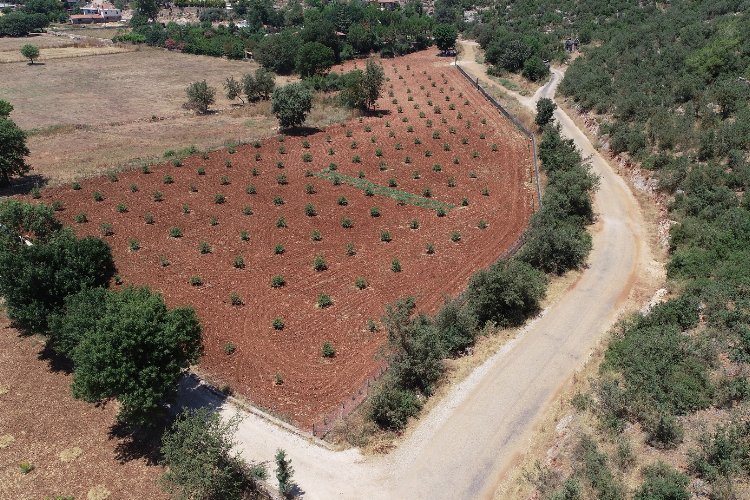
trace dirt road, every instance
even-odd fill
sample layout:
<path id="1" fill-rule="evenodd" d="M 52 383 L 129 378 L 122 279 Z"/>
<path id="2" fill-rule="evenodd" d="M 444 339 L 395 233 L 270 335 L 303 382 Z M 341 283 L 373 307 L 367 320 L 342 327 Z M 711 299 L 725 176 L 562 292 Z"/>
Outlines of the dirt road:
<path id="1" fill-rule="evenodd" d="M 500 477 L 526 450 L 537 425 L 560 390 L 584 362 L 596 344 L 616 319 L 638 278 L 653 265 L 639 205 L 625 183 L 596 151 L 583 133 L 565 113 L 557 110 L 555 116 L 565 135 L 573 139 L 585 156 L 590 156 L 593 170 L 601 177 L 601 186 L 596 198 L 597 222 L 593 229 L 594 246 L 587 269 L 576 284 L 559 300 L 548 308 L 522 332 L 460 384 L 428 415 L 424 416 L 417 428 L 396 451 L 385 457 L 363 458 L 358 451 L 331 452 L 253 416 L 246 416 L 236 438 L 249 459 L 269 460 L 276 448 L 285 448 L 295 464 L 296 477 L 307 498 L 391 498 L 470 499 L 491 497 Z M 483 66 L 474 62 L 474 45 L 465 41 L 461 65 L 469 72 L 493 85 L 486 77 Z M 533 109 L 537 98 L 553 95 L 563 73 L 555 71 L 552 80 L 532 98 L 519 98 L 522 104 Z M 202 391 L 192 391 L 193 398 L 206 397 Z M 236 412 L 232 407 L 223 407 L 227 415 Z"/>

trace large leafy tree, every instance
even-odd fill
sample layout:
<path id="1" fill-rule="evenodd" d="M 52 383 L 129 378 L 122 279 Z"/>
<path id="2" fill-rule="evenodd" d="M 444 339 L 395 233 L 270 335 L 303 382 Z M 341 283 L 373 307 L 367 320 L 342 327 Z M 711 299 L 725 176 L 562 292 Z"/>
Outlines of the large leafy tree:
<path id="1" fill-rule="evenodd" d="M 23 236 L 29 238 L 34 238 L 41 241 L 47 240 L 62 228 L 62 224 L 55 218 L 53 208 L 43 203 L 31 204 L 11 199 L 0 202 L 0 223 L 3 227 L 5 235 L 10 235 L 14 237 L 11 241 L 14 243 L 19 241 L 18 236 Z"/>
<path id="2" fill-rule="evenodd" d="M 541 99 L 537 102 L 536 109 L 535 123 L 541 128 L 550 123 L 554 120 L 554 111 L 556 110 L 557 106 L 553 100 L 545 97 Z"/>
<path id="3" fill-rule="evenodd" d="M 26 133 L 20 128 L 16 124 L 9 116 L 13 108 L 7 101 L 0 100 L 0 185 L 7 185 L 12 177 L 18 175 L 23 175 L 29 172 L 30 167 L 26 162 L 25 158 L 30 153 L 26 145 Z"/>
<path id="4" fill-rule="evenodd" d="M 371 60 L 368 60 L 365 71 L 355 70 L 349 73 L 345 86 L 341 94 L 342 101 L 348 106 L 354 108 L 359 108 L 365 110 L 373 108 L 382 93 L 384 78 L 384 72 L 381 66 L 375 63 Z"/>
<path id="5" fill-rule="evenodd" d="M 72 388 L 75 397 L 91 402 L 99 402 L 117 398 L 121 405 L 117 420 L 130 425 L 148 425 L 154 415 L 164 409 L 163 403 L 174 401 L 178 382 L 187 367 L 197 361 L 202 351 L 201 328 L 193 308 L 181 307 L 168 310 L 161 296 L 145 288 L 129 287 L 120 292 L 105 292 L 103 302 L 101 293 L 86 292 L 68 299 L 66 311 L 53 321 L 57 338 L 66 339 L 65 351 L 70 353 L 74 364 L 74 374 Z M 75 328 L 79 329 L 77 342 L 68 335 Z"/>
<path id="6" fill-rule="evenodd" d="M 375 43 L 375 37 L 373 32 L 370 28 L 358 23 L 351 26 L 346 36 L 347 42 L 352 45 L 352 46 L 357 53 L 366 54 L 372 50 Z"/>
<path id="7" fill-rule="evenodd" d="M 284 30 L 281 33 L 264 37 L 258 44 L 254 52 L 256 60 L 265 68 L 279 74 L 290 74 L 295 68 L 297 54 L 302 42 L 299 37 L 289 30 Z"/>
<path id="8" fill-rule="evenodd" d="M 367 60 L 364 76 L 365 102 L 367 108 L 373 108 L 375 105 L 382 92 L 384 80 L 384 71 L 381 66 L 375 63 L 371 58 Z"/>
<path id="9" fill-rule="evenodd" d="M 159 0 L 134 0 L 134 10 L 136 15 L 142 16 L 150 20 L 156 20 L 158 14 L 161 7 Z"/>
<path id="10" fill-rule="evenodd" d="M 296 68 L 298 73 L 304 78 L 319 74 L 324 74 L 332 67 L 335 62 L 335 56 L 332 49 L 318 42 L 307 42 L 299 49 L 296 60 Z"/>
<path id="11" fill-rule="evenodd" d="M 438 24 L 433 29 L 433 36 L 438 49 L 444 52 L 454 47 L 458 34 L 456 28 L 451 24 Z"/>
<path id="12" fill-rule="evenodd" d="M 306 86 L 300 83 L 292 83 L 276 89 L 272 95 L 272 111 L 277 117 L 282 128 L 287 128 L 301 126 L 312 107 L 312 94 Z"/>
<path id="13" fill-rule="evenodd" d="M 20 326 L 29 330 L 42 332 L 46 331 L 49 315 L 61 308 L 67 296 L 89 288 L 105 286 L 114 273 L 114 265 L 108 245 L 100 239 L 88 237 L 78 240 L 70 230 L 48 232 L 55 227 L 41 211 L 7 209 L 3 213 L 13 213 L 13 217 L 22 221 L 20 234 L 29 234 L 25 227 L 37 228 L 44 233 L 44 238 L 36 238 L 31 245 L 27 245 L 18 237 L 19 233 L 7 227 L 0 240 L 0 293 L 5 299 L 8 316 Z"/>
<path id="14" fill-rule="evenodd" d="M 245 498 L 243 494 L 258 487 L 249 475 L 250 470 L 237 452 L 233 451 L 234 441 L 233 437 L 238 424 L 238 420 L 223 421 L 219 414 L 206 408 L 186 410 L 179 415 L 170 429 L 165 434 L 162 440 L 163 465 L 167 468 L 162 478 L 166 490 L 181 499 L 234 499 Z M 265 476 L 265 467 L 257 466 L 252 469 L 256 476 Z"/>

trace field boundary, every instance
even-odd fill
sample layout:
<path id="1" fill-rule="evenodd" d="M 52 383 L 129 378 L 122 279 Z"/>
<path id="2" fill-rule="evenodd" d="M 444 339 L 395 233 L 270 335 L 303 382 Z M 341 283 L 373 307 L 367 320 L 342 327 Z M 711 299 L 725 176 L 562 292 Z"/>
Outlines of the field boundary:
<path id="1" fill-rule="evenodd" d="M 538 164 L 536 138 L 534 134 L 524 126 L 518 118 L 507 110 L 479 84 L 479 77 L 474 78 L 465 71 L 461 66 L 456 63 L 455 66 L 459 71 L 499 112 L 513 123 L 515 127 L 531 141 L 532 145 L 532 157 L 536 187 L 538 208 L 541 208 L 541 199 L 542 197 Z"/>
<path id="2" fill-rule="evenodd" d="M 335 450 L 330 444 L 316 437 L 313 426 L 313 433 L 307 432 L 301 428 L 279 418 L 267 412 L 262 410 L 253 404 L 229 394 L 224 393 L 193 371 L 186 371 L 185 378 L 191 381 L 197 386 L 205 390 L 221 401 L 225 401 L 251 414 L 269 422 L 289 432 L 328 450 Z"/>
<path id="3" fill-rule="evenodd" d="M 383 365 L 374 376 L 370 377 L 345 401 L 341 403 L 340 407 L 324 416 L 317 424 L 313 423 L 311 431 L 313 436 L 323 438 L 329 433 L 336 423 L 352 413 L 367 399 L 370 389 L 382 376 L 387 370 L 389 366 Z M 541 190 L 538 167 L 535 135 L 524 126 L 517 117 L 508 111 L 495 99 L 490 95 L 478 84 L 479 79 L 474 80 L 462 67 L 456 65 L 461 74 L 504 116 L 510 120 L 525 136 L 531 140 L 533 164 L 536 188 L 538 209 L 541 207 Z M 525 231 L 517 238 L 515 242 L 502 253 L 495 261 L 506 260 L 515 255 L 525 241 Z M 336 176 L 345 183 L 347 178 L 356 181 L 366 182 L 383 189 L 388 189 L 365 180 L 336 174 L 325 169 L 316 176 L 332 180 Z M 461 293 L 454 299 L 462 303 L 466 300 L 466 293 Z M 427 201 L 438 201 L 426 199 L 413 195 L 411 196 Z M 390 196 L 400 201 L 400 197 Z M 452 209 L 454 205 L 449 205 Z"/>

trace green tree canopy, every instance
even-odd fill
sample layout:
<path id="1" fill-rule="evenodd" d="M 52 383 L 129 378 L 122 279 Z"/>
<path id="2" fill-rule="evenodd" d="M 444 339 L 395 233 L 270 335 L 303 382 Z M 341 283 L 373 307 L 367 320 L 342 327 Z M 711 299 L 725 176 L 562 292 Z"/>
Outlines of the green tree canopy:
<path id="1" fill-rule="evenodd" d="M 278 118 L 281 128 L 288 128 L 300 126 L 304 123 L 306 117 L 312 107 L 312 94 L 306 86 L 300 83 L 293 83 L 278 88 L 273 92 L 272 99 L 272 111 Z"/>
<path id="2" fill-rule="evenodd" d="M 134 0 L 133 9 L 134 7 L 134 13 L 137 15 L 143 16 L 149 20 L 156 20 L 161 6 L 159 0 Z"/>
<path id="3" fill-rule="evenodd" d="M 373 49 L 375 42 L 375 37 L 373 31 L 359 23 L 358 24 L 354 24 L 350 27 L 346 37 L 347 41 L 354 49 L 358 54 L 367 54 Z"/>
<path id="4" fill-rule="evenodd" d="M 18 175 L 23 175 L 29 172 L 31 167 L 26 162 L 25 158 L 30 153 L 26 145 L 26 133 L 12 120 L 9 117 L 0 115 L 0 185 L 7 185 L 12 177 Z M 2 101 L 6 106 L 2 106 L 2 113 L 9 112 L 13 109 L 7 102 Z"/>
<path id="5" fill-rule="evenodd" d="M 39 13 L 29 13 L 24 11 L 16 10 L 0 16 L 0 36 L 17 37 L 27 36 L 30 33 L 39 31 L 48 26 L 49 22 L 47 15 Z"/>
<path id="6" fill-rule="evenodd" d="M 536 108 L 537 112 L 535 118 L 535 122 L 540 128 L 550 123 L 554 120 L 554 112 L 557 108 L 557 106 L 553 100 L 549 98 L 541 98 L 537 103 Z"/>
<path id="7" fill-rule="evenodd" d="M 188 106 L 199 113 L 204 114 L 208 112 L 208 107 L 215 102 L 216 89 L 207 84 L 206 80 L 192 82 L 186 89 L 186 93 L 188 98 Z"/>
<path id="8" fill-rule="evenodd" d="M 72 354 L 74 369 L 72 389 L 75 397 L 91 402 L 97 402 L 116 399 L 122 404 L 117 419 L 129 425 L 149 425 L 154 414 L 164 409 L 163 404 L 175 400 L 177 384 L 185 369 L 198 360 L 202 352 L 201 329 L 193 308 L 181 307 L 168 310 L 161 296 L 145 288 L 128 287 L 120 292 L 106 292 L 102 303 L 102 293 L 85 291 L 68 299 L 66 309 L 52 321 L 54 328 L 53 337 L 66 341 L 64 349 Z M 77 327 L 78 344 L 70 334 Z"/>
<path id="9" fill-rule="evenodd" d="M 323 74 L 329 70 L 335 62 L 335 57 L 332 49 L 318 42 L 308 42 L 301 46 L 297 54 L 296 63 L 297 72 L 304 78 L 319 74 Z"/>
<path id="10" fill-rule="evenodd" d="M 538 55 L 533 55 L 523 62 L 522 75 L 530 81 L 536 81 L 544 79 L 549 73 L 549 69 L 542 59 Z"/>
<path id="11" fill-rule="evenodd" d="M 349 107 L 366 110 L 374 107 L 379 97 L 381 96 L 384 82 L 384 72 L 381 66 L 368 58 L 364 72 L 360 70 L 354 70 L 347 74 L 345 79 L 344 86 L 341 95 L 341 100 Z"/>
<path id="12" fill-rule="evenodd" d="M 491 321 L 501 326 L 513 326 L 522 324 L 527 317 L 538 310 L 540 300 L 544 297 L 546 291 L 547 279 L 545 275 L 528 264 L 517 260 L 495 262 L 490 267 L 474 274 L 470 280 L 467 292 L 469 306 L 481 325 Z"/>
<path id="13" fill-rule="evenodd" d="M 55 218 L 54 209 L 50 206 L 43 203 L 31 204 L 12 199 L 0 201 L 0 223 L 8 234 L 44 241 L 53 236 L 62 228 L 62 224 Z M 17 243 L 18 238 L 12 240 Z"/>
<path id="14" fill-rule="evenodd" d="M 438 24 L 434 26 L 432 31 L 435 43 L 440 51 L 444 52 L 454 47 L 458 34 L 456 28 L 451 24 Z"/>
<path id="15" fill-rule="evenodd" d="M 298 50 L 302 43 L 299 36 L 294 34 L 291 30 L 285 30 L 278 34 L 270 35 L 263 38 L 258 44 L 254 52 L 255 59 L 265 68 L 279 74 L 290 74 L 295 68 L 296 61 Z"/>
<path id="16" fill-rule="evenodd" d="M 47 240 L 37 240 L 30 246 L 20 242 L 15 235 L 6 235 L 0 239 L 0 294 L 5 298 L 8 316 L 20 326 L 32 331 L 45 332 L 50 315 L 61 308 L 67 296 L 89 288 L 105 286 L 114 274 L 115 269 L 109 246 L 100 239 L 89 237 L 78 240 L 69 229 L 53 233 Z M 37 217 L 37 212 L 32 223 L 49 229 L 49 224 Z"/>
<path id="17" fill-rule="evenodd" d="M 23 56 L 31 62 L 28 64 L 34 65 L 34 59 L 38 59 L 40 52 L 37 46 L 30 44 L 26 44 L 21 47 L 20 51 Z"/>

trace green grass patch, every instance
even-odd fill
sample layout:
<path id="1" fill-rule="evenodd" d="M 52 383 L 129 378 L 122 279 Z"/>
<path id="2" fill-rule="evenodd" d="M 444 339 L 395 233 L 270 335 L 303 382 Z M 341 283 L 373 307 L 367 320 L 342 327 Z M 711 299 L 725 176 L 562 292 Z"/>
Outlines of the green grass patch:
<path id="1" fill-rule="evenodd" d="M 339 183 L 346 184 L 364 191 L 368 190 L 376 195 L 385 196 L 394 199 L 400 203 L 407 204 L 431 210 L 436 210 L 440 208 L 446 211 L 456 207 L 452 204 L 433 199 L 427 198 L 394 188 L 377 184 L 365 179 L 346 175 L 334 172 L 326 168 L 316 173 L 316 177 L 323 179 L 330 180 L 338 179 Z"/>

